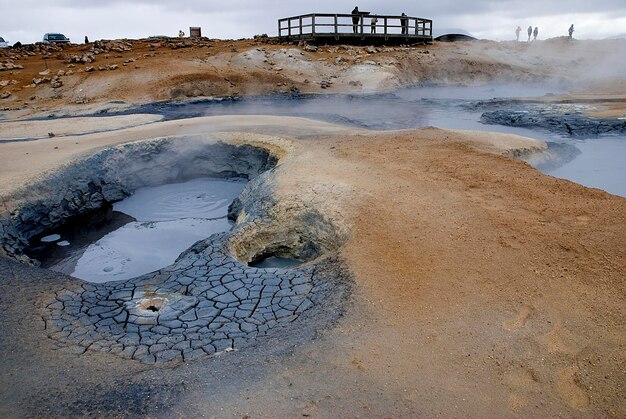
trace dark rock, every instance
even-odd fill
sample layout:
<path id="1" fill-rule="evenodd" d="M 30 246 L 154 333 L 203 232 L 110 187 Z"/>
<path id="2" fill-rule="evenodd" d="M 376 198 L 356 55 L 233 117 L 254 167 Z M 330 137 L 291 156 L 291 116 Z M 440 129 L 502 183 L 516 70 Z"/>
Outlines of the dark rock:
<path id="1" fill-rule="evenodd" d="M 487 124 L 520 127 L 535 129 L 541 129 L 566 136 L 579 137 L 590 137 L 607 134 L 622 134 L 626 133 L 626 121 L 617 119 L 602 119 L 589 117 L 581 113 L 564 114 L 538 109 L 532 109 L 528 110 L 497 110 L 484 112 L 481 117 L 481 122 Z"/>
<path id="2" fill-rule="evenodd" d="M 239 198 L 235 198 L 228 208 L 228 213 L 227 218 L 232 221 L 236 221 L 240 213 L 242 208 L 242 204 Z"/>

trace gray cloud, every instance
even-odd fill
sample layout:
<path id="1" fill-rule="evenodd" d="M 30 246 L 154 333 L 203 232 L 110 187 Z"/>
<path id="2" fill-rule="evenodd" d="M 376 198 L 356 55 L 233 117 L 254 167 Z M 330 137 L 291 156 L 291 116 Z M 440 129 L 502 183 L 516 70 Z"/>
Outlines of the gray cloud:
<path id="1" fill-rule="evenodd" d="M 499 40 L 512 39 L 514 26 L 540 25 L 542 38 L 565 35 L 568 25 L 575 22 L 577 29 L 576 36 L 583 38 L 598 38 L 626 33 L 626 3 L 622 0 L 581 0 L 559 1 L 533 0 L 524 1 L 516 0 L 462 2 L 449 0 L 433 2 L 411 2 L 395 0 L 350 0 L 319 0 L 314 3 L 289 0 L 233 0 L 225 1 L 203 0 L 188 0 L 184 2 L 169 0 L 136 0 L 131 2 L 118 0 L 57 0 L 53 2 L 0 0 L 0 35 L 11 41 L 34 42 L 40 40 L 43 33 L 54 31 L 64 32 L 75 41 L 80 41 L 85 34 L 92 39 L 109 38 L 136 38 L 159 34 L 174 35 L 181 29 L 187 31 L 189 26 L 202 26 L 204 34 L 209 37 L 230 38 L 248 37 L 261 33 L 275 34 L 277 18 L 313 12 L 328 13 L 348 13 L 357 4 L 361 9 L 380 14 L 398 14 L 402 12 L 415 16 L 433 18 L 435 28 L 460 28 L 480 37 Z"/>

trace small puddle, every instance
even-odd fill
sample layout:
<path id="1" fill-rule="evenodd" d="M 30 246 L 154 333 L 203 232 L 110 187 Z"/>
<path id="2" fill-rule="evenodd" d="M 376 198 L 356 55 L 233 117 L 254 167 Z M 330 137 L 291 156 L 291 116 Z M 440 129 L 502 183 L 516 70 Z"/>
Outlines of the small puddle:
<path id="1" fill-rule="evenodd" d="M 31 241 L 31 247 L 26 250 L 26 254 L 31 258 L 39 261 L 43 267 L 59 272 L 70 274 L 74 271 L 77 261 L 91 244 L 96 242 L 111 232 L 136 219 L 126 214 L 116 211 L 109 205 L 101 210 L 69 219 L 64 225 L 50 232 L 43 237 L 34 237 Z"/>
<path id="2" fill-rule="evenodd" d="M 598 188 L 619 196 L 626 197 L 626 137 L 620 136 L 582 140 L 576 143 L 576 147 L 582 152 L 577 158 L 557 168 L 544 171 L 548 174 L 573 181 L 589 187 Z"/>
<path id="3" fill-rule="evenodd" d="M 181 253 L 193 244 L 214 234 L 230 230 L 232 224 L 227 218 L 228 206 L 241 192 L 247 181 L 199 178 L 187 182 L 140 188 L 131 196 L 116 203 L 103 214 L 74 220 L 63 228 L 50 232 L 29 250 L 28 254 L 41 262 L 44 267 L 95 283 L 125 280 L 160 269 L 173 263 Z"/>
<path id="4" fill-rule="evenodd" d="M 264 258 L 254 262 L 250 263 L 249 266 L 253 267 L 266 269 L 269 268 L 280 268 L 287 269 L 297 267 L 305 263 L 302 260 L 286 258 L 272 256 L 270 257 Z"/>

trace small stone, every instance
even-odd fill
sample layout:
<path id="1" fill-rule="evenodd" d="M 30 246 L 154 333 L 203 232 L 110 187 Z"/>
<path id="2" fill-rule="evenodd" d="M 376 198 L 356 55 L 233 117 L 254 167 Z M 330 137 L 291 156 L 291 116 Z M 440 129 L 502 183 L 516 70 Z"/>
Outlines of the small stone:
<path id="1" fill-rule="evenodd" d="M 215 301 L 225 304 L 228 304 L 233 303 L 239 301 L 237 297 L 231 292 L 227 292 L 227 293 L 215 297 Z"/>
<path id="2" fill-rule="evenodd" d="M 227 349 L 232 349 L 232 341 L 229 339 L 222 339 L 214 341 L 213 341 L 212 345 L 215 347 L 215 351 L 217 352 L 221 352 L 226 350 Z"/>
<path id="3" fill-rule="evenodd" d="M 257 331 L 257 327 L 256 325 L 245 322 L 244 322 L 240 324 L 240 329 L 244 332 L 248 333 L 255 332 Z"/>
<path id="4" fill-rule="evenodd" d="M 183 356 L 185 361 L 190 361 L 196 359 L 197 359 L 206 355 L 205 351 L 199 348 L 190 350 L 183 352 Z"/>
<path id="5" fill-rule="evenodd" d="M 176 350 L 164 350 L 164 351 L 156 353 L 156 358 L 157 362 L 169 362 L 177 360 L 181 360 L 182 362 L 182 354 L 180 351 Z"/>
<path id="6" fill-rule="evenodd" d="M 303 284 L 301 285 L 297 285 L 293 287 L 293 292 L 296 294 L 301 294 L 305 295 L 309 293 L 312 289 L 312 286 L 309 284 Z"/>
<path id="7" fill-rule="evenodd" d="M 176 281 L 182 285 L 189 285 L 193 283 L 196 279 L 196 278 L 188 276 L 181 276 L 176 278 Z"/>
<path id="8" fill-rule="evenodd" d="M 278 319 L 290 316 L 294 313 L 293 312 L 281 308 L 275 311 L 275 317 Z"/>
<path id="9" fill-rule="evenodd" d="M 238 280 L 234 280 L 234 281 L 227 283 L 224 284 L 224 285 L 227 289 L 231 291 L 235 291 L 244 287 L 244 283 L 242 281 Z"/>
<path id="10" fill-rule="evenodd" d="M 91 308 L 86 312 L 91 316 L 96 315 L 98 315 L 111 311 L 112 311 L 112 308 L 110 307 L 96 306 Z"/>
<path id="11" fill-rule="evenodd" d="M 157 323 L 157 317 L 155 316 L 134 316 L 131 322 L 131 317 L 130 315 L 129 318 L 129 322 L 136 323 L 134 324 L 141 325 L 156 325 Z"/>
<path id="12" fill-rule="evenodd" d="M 179 320 L 183 321 L 184 322 L 193 321 L 197 319 L 197 317 L 196 313 L 194 309 L 192 309 L 187 312 L 180 316 L 179 315 Z"/>
<path id="13" fill-rule="evenodd" d="M 132 359 L 134 354 L 136 351 L 136 347 L 132 346 L 126 346 L 119 354 L 120 356 L 128 359 Z"/>
<path id="14" fill-rule="evenodd" d="M 167 349 L 167 345 L 163 343 L 157 343 L 159 344 L 154 344 L 149 347 L 149 352 L 152 354 L 162 351 Z"/>
<path id="15" fill-rule="evenodd" d="M 176 319 L 172 320 L 162 321 L 159 318 L 159 324 L 167 328 L 171 329 L 175 329 L 179 328 L 183 326 L 183 322 L 180 322 L 182 321 Z"/>
<path id="16" fill-rule="evenodd" d="M 113 318 L 121 314 L 122 314 L 126 313 L 124 312 L 122 307 L 119 307 L 119 308 L 100 314 L 100 318 L 101 317 L 104 319 L 108 318 L 113 317 Z"/>
<path id="17" fill-rule="evenodd" d="M 172 349 L 176 350 L 180 350 L 183 351 L 187 349 L 190 349 L 190 342 L 188 341 L 182 341 L 172 346 Z"/>
<path id="18" fill-rule="evenodd" d="M 159 325 L 152 328 L 152 332 L 156 334 L 167 335 L 170 333 L 170 328 L 160 325 Z"/>
<path id="19" fill-rule="evenodd" d="M 310 308 L 314 305 L 313 304 L 310 300 L 306 299 L 308 300 L 303 301 L 298 307 L 296 311 L 297 314 L 301 313 Z"/>
<path id="20" fill-rule="evenodd" d="M 132 290 L 128 289 L 123 289 L 125 290 L 120 290 L 112 292 L 107 299 L 112 300 L 128 300 L 131 298 L 132 294 Z"/>
<path id="21" fill-rule="evenodd" d="M 118 338 L 118 342 L 126 346 L 132 345 L 136 346 L 139 345 L 140 341 L 140 336 L 136 333 L 127 333 L 119 339 Z"/>

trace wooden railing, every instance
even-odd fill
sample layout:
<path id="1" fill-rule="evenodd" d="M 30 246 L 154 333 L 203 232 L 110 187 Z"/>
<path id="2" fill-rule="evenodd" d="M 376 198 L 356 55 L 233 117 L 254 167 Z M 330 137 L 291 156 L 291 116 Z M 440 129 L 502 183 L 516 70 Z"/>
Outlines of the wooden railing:
<path id="1" fill-rule="evenodd" d="M 289 40 L 334 37 L 338 39 L 346 37 L 375 38 L 389 39 L 394 38 L 405 38 L 409 40 L 421 40 L 432 41 L 432 20 L 408 16 L 391 16 L 362 14 L 358 15 L 346 14 L 315 14 L 310 14 L 285 18 L 278 21 L 278 37 Z"/>

